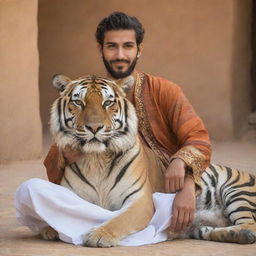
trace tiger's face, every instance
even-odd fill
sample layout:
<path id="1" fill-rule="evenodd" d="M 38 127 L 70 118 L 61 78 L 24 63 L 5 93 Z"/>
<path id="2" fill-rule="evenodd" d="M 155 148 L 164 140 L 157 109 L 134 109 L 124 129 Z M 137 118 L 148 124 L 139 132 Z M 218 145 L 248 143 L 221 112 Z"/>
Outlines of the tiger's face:
<path id="1" fill-rule="evenodd" d="M 116 151 L 124 150 L 134 142 L 137 131 L 137 121 L 135 112 L 131 103 L 125 98 L 125 94 L 120 85 L 118 85 L 112 80 L 94 76 L 89 76 L 76 80 L 72 80 L 62 75 L 56 75 L 53 79 L 53 85 L 60 91 L 60 97 L 54 103 L 52 107 L 50 124 L 52 132 L 58 145 L 61 147 L 68 145 L 86 152 L 102 152 L 107 150 Z"/>

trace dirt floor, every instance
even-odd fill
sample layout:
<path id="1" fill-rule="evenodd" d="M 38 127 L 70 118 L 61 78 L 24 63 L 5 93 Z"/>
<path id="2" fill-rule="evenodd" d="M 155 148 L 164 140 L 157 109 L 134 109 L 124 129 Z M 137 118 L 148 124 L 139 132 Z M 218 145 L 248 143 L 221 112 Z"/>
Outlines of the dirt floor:
<path id="1" fill-rule="evenodd" d="M 250 245 L 243 245 L 192 240 L 184 240 L 170 241 L 153 245 L 134 247 L 118 247 L 107 249 L 89 248 L 67 244 L 60 242 L 49 242 L 42 240 L 40 236 L 36 236 L 27 228 L 20 225 L 15 219 L 14 196 L 15 191 L 19 184 L 28 179 L 34 177 L 38 177 L 46 179 L 45 171 L 41 160 L 31 161 L 16 162 L 6 165 L 0 165 L 0 256 L 24 256 L 55 255 L 60 256 L 64 255 L 68 256 L 81 255 L 93 255 L 97 256 L 106 255 L 131 255 L 136 256 L 147 255 L 176 256 L 174 255 L 187 256 L 212 256 L 231 255 L 256 256 L 256 244 Z M 256 143 L 234 142 L 215 142 L 213 145 L 213 158 L 212 162 L 238 168 L 249 171 L 256 174 Z"/>

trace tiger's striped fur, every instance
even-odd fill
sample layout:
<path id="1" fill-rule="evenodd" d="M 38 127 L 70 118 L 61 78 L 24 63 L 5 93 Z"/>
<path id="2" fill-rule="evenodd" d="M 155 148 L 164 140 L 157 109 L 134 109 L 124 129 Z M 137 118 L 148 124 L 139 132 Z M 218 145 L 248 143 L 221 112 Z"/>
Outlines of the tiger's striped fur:
<path id="1" fill-rule="evenodd" d="M 53 105 L 51 115 L 51 130 L 57 144 L 62 148 L 68 145 L 85 153 L 76 163 L 67 166 L 61 184 L 72 190 L 84 199 L 110 210 L 123 209 L 121 214 L 98 228 L 85 235 L 84 241 L 85 245 L 99 247 L 107 247 L 116 245 L 120 239 L 145 227 L 151 219 L 153 213 L 152 192 L 163 192 L 163 168 L 153 153 L 147 148 L 141 144 L 137 136 L 137 123 L 136 114 L 133 106 L 126 98 L 120 86 L 105 78 L 90 76 L 73 81 L 64 76 L 60 75 L 53 78 L 53 82 L 60 92 L 60 96 Z M 250 174 L 226 167 L 211 165 L 202 175 L 202 191 L 197 200 L 197 207 L 194 222 L 189 228 L 180 233 L 170 233 L 169 239 L 184 238 L 192 238 L 219 241 L 242 243 L 253 243 L 256 239 L 255 217 L 256 209 L 256 194 L 255 177 Z"/>
<path id="2" fill-rule="evenodd" d="M 202 175 L 202 192 L 197 199 L 197 207 L 194 222 L 192 226 L 180 234 L 172 234 L 169 238 L 192 238 L 217 241 L 241 243 L 241 244 L 254 243 L 256 240 L 256 226 L 255 222 L 256 218 L 256 191 L 255 176 L 246 172 L 232 168 L 211 164 Z"/>
<path id="3" fill-rule="evenodd" d="M 74 163 L 65 167 L 64 175 L 60 184 L 72 190 L 78 195 L 88 201 L 110 210 L 123 209 L 122 213 L 95 230 L 85 235 L 84 241 L 85 245 L 107 247 L 116 245 L 120 239 L 147 226 L 153 214 L 152 189 L 149 179 L 164 180 L 157 177 L 149 177 L 147 170 L 151 168 L 158 169 L 160 174 L 161 165 L 153 155 L 146 154 L 137 136 L 137 121 L 134 107 L 125 97 L 124 91 L 114 81 L 99 77 L 90 76 L 72 81 L 63 76 L 56 76 L 53 81 L 55 85 L 60 91 L 61 96 L 53 103 L 50 123 L 52 133 L 58 146 L 63 148 L 67 145 L 84 152 L 84 156 Z M 162 186 L 159 182 L 159 191 Z M 128 80 L 133 84 L 133 80 Z"/>

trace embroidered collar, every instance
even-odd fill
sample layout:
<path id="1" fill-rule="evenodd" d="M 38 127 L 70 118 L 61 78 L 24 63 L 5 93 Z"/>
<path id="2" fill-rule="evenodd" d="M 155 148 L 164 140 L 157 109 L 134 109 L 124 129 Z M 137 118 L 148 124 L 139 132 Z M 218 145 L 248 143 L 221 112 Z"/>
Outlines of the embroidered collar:
<path id="1" fill-rule="evenodd" d="M 145 84 L 145 80 L 146 78 L 144 73 L 137 73 L 136 75 L 136 79 L 134 91 L 135 99 L 136 113 L 137 113 L 139 129 L 143 136 L 145 140 L 151 149 L 166 167 L 169 165 L 170 161 L 158 147 L 158 144 L 152 130 L 151 126 L 149 122 L 148 114 L 145 108 L 144 90 Z"/>

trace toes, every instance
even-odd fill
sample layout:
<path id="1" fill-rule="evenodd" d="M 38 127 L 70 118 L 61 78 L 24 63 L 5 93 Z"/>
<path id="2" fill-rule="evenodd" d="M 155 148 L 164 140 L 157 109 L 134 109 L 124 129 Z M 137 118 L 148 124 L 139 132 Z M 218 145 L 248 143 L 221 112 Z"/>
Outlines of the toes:
<path id="1" fill-rule="evenodd" d="M 89 233 L 85 234 L 84 239 L 84 244 L 85 246 L 94 247 L 104 247 L 104 248 L 108 247 L 112 247 L 117 245 L 118 243 L 118 239 L 115 238 L 110 234 L 105 231 L 101 228 L 97 229 L 95 229 L 90 231 Z"/>
<path id="2" fill-rule="evenodd" d="M 49 226 L 47 227 L 46 227 L 41 231 L 41 235 L 45 240 L 49 240 L 52 241 L 57 240 L 59 239 L 58 232 L 51 227 Z"/>
<path id="3" fill-rule="evenodd" d="M 243 244 L 248 244 L 255 243 L 256 239 L 256 234 L 250 230 L 244 230 L 246 229 L 242 230 L 239 232 L 239 236 L 238 243 Z"/>

